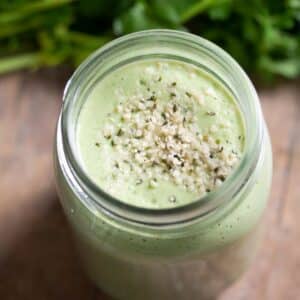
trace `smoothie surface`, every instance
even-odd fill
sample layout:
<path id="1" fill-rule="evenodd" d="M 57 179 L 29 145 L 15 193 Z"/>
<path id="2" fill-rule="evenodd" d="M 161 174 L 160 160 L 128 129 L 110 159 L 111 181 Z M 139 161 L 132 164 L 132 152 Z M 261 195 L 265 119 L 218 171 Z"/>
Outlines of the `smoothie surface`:
<path id="1" fill-rule="evenodd" d="M 184 205 L 196 200 L 220 186 L 232 172 L 237 165 L 243 152 L 245 136 L 244 122 L 241 113 L 232 95 L 217 81 L 212 76 L 193 66 L 182 62 L 163 60 L 148 60 L 129 64 L 114 71 L 98 82 L 87 97 L 79 115 L 77 127 L 77 143 L 81 161 L 85 170 L 92 180 L 105 191 L 120 200 L 135 206 L 151 208 L 165 208 Z"/>

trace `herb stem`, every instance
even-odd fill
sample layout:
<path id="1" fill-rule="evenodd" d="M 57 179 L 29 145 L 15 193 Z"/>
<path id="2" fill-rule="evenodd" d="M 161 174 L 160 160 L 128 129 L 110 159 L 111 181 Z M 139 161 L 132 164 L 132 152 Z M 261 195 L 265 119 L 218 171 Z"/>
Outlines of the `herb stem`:
<path id="1" fill-rule="evenodd" d="M 18 5 L 16 9 L 1 13 L 0 16 L 0 24 L 5 24 L 9 22 L 12 22 L 19 21 L 31 14 L 38 13 L 51 9 L 54 9 L 61 6 L 74 2 L 74 0 L 55 0 L 57 1 L 49 0 L 41 0 L 43 1 L 39 1 L 28 3 L 27 2 L 24 6 Z"/>
<path id="2" fill-rule="evenodd" d="M 224 1 L 223 0 L 219 1 L 211 0 L 204 0 L 196 2 L 193 6 L 192 4 L 188 9 L 185 10 L 181 16 L 181 21 L 184 23 L 188 21 L 194 17 L 198 15 L 204 11 L 211 6 L 217 5 L 221 4 L 219 3 Z"/>
<path id="3" fill-rule="evenodd" d="M 27 53 L 29 54 L 24 54 L 11 57 L 7 57 L 0 59 L 0 74 L 4 74 L 4 73 L 18 70 L 28 68 L 32 68 L 37 67 L 41 65 L 41 59 L 39 53 Z"/>

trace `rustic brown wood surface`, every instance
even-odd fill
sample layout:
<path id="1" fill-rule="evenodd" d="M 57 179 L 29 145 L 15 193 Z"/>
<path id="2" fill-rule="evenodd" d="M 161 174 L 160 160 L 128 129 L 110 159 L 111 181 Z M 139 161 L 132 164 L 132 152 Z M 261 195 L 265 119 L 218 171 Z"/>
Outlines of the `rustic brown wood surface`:
<path id="1" fill-rule="evenodd" d="M 50 70 L 33 73 L 19 73 L 0 77 L 0 300 L 48 300 L 52 299 L 61 300 L 66 299 L 109 300 L 86 279 L 79 266 L 68 227 L 57 198 L 53 182 L 52 161 L 52 145 L 56 120 L 59 112 L 63 87 L 69 74 L 63 70 Z M 263 245 L 255 263 L 244 277 L 220 296 L 219 300 L 265 300 L 300 299 L 300 129 L 300 82 L 280 84 L 272 88 L 259 90 L 266 119 L 272 138 L 274 157 L 274 174 L 272 191 L 266 216 L 267 228 Z"/>

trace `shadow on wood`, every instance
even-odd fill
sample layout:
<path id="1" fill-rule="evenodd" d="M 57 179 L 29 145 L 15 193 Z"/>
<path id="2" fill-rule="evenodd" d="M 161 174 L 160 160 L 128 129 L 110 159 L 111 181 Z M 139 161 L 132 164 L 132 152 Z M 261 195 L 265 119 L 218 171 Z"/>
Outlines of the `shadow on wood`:
<path id="1" fill-rule="evenodd" d="M 54 202 L 49 209 L 32 223 L 22 225 L 30 227 L 26 229 L 27 233 L 23 237 L 19 237 L 17 242 L 3 261 L 0 267 L 0 299 L 10 300 L 25 300 L 40 299 L 49 300 L 55 299 L 59 300 L 68 299 L 95 299 L 95 290 L 81 272 L 69 230 L 61 210 L 55 198 L 55 194 L 52 195 Z"/>

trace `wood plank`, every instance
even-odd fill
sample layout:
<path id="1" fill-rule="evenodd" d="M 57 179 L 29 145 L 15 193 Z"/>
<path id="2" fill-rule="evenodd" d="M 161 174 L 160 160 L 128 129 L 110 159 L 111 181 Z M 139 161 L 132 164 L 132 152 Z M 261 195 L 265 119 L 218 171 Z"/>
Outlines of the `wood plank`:
<path id="1" fill-rule="evenodd" d="M 300 86 L 295 90 L 295 94 L 297 103 L 297 108 L 295 111 L 296 119 L 296 123 L 292 132 L 290 141 L 289 162 L 285 178 L 286 184 L 282 196 L 283 205 L 279 217 L 278 246 L 276 255 L 273 266 L 274 272 L 270 273 L 269 288 L 269 297 L 273 299 L 296 299 L 300 298 L 300 253 L 299 248 L 300 228 L 299 224 L 300 210 L 300 131 Z M 276 290 L 272 289 L 275 285 Z"/>
<path id="2" fill-rule="evenodd" d="M 58 89 L 50 85 L 57 84 L 51 78 L 51 74 L 49 73 L 50 78 L 46 76 L 42 80 L 38 74 L 24 74 L 20 79 L 13 76 L 11 79 L 7 78 L 1 81 L 1 98 L 5 100 L 5 104 L 4 131 L 2 137 L 2 147 L 0 153 L 1 164 L 0 169 L 1 178 L 0 183 L 1 196 L 0 217 L 0 234 L 2 242 L 6 246 L 1 248 L 1 252 L 5 252 L 8 245 L 14 241 L 12 239 L 13 233 L 22 232 L 25 228 L 22 223 L 27 222 L 42 213 L 42 210 L 47 210 L 49 204 L 44 201 L 36 201 L 35 197 L 39 198 L 40 196 L 53 190 L 53 183 L 49 180 L 52 176 L 51 148 L 54 131 L 54 126 L 59 107 L 58 96 Z M 11 85 L 15 87 L 15 92 L 10 91 L 10 85 L 6 83 L 11 80 Z M 14 230 L 6 230 L 9 228 Z"/>

